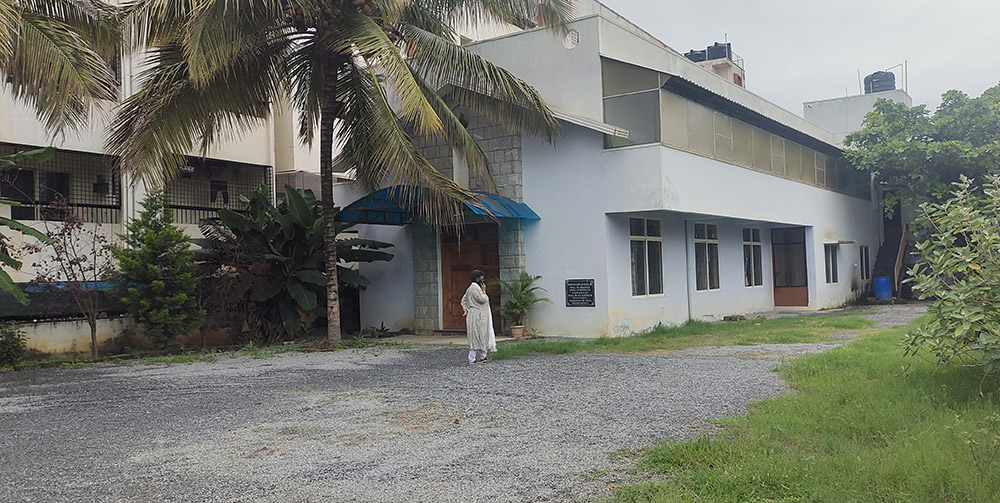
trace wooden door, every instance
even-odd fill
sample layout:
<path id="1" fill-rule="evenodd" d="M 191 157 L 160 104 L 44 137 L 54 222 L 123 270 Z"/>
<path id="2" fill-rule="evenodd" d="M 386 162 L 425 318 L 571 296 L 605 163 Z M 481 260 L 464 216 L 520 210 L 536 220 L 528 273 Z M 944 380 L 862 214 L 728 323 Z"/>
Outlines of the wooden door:
<path id="1" fill-rule="evenodd" d="M 500 296 L 499 287 L 491 284 L 499 275 L 499 255 L 497 225 L 492 223 L 467 225 L 461 236 L 444 234 L 441 240 L 443 312 L 442 327 L 447 330 L 465 330 L 466 326 L 460 301 L 471 282 L 471 274 L 473 270 L 478 269 L 484 272 L 488 284 L 487 288 L 494 320 L 494 326 L 498 331 L 501 327 Z"/>
<path id="2" fill-rule="evenodd" d="M 796 228 L 781 228 L 772 230 L 772 253 L 774 288 L 774 306 L 808 306 L 808 275 L 807 270 L 804 227 Z"/>

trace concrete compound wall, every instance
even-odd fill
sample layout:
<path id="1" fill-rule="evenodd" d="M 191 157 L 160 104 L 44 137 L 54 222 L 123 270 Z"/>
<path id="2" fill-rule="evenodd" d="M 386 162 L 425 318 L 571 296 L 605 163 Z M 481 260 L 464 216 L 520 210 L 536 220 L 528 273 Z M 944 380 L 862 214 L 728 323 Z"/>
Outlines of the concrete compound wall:
<path id="1" fill-rule="evenodd" d="M 27 349 L 31 352 L 36 352 L 52 356 L 66 356 L 89 353 L 91 349 L 91 337 L 89 324 L 84 320 L 67 320 L 63 321 L 49 321 L 33 323 L 27 323 L 21 326 L 27 337 Z M 125 318 L 101 319 L 97 321 L 97 339 L 99 348 L 111 342 L 131 326 L 131 321 Z"/>

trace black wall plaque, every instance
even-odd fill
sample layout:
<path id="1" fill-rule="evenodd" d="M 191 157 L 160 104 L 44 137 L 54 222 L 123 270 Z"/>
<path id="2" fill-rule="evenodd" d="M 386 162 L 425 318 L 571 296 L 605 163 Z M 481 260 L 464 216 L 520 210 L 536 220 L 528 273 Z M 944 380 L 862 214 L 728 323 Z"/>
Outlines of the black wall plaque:
<path id="1" fill-rule="evenodd" d="M 566 307 L 595 307 L 595 279 L 569 279 L 565 281 L 566 303 Z"/>

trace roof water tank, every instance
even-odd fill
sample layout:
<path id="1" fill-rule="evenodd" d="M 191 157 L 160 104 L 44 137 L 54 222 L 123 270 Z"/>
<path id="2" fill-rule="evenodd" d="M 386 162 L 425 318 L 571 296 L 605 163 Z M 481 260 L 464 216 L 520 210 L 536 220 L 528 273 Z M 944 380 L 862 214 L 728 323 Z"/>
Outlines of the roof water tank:
<path id="1" fill-rule="evenodd" d="M 717 42 L 707 48 L 708 60 L 721 59 L 726 59 L 730 57 L 731 51 L 731 43 L 719 43 Z"/>
<path id="2" fill-rule="evenodd" d="M 895 76 L 892 72 L 878 71 L 869 75 L 864 78 L 864 82 L 865 94 L 876 93 L 886 91 L 890 91 L 895 89 Z"/>
<path id="3" fill-rule="evenodd" d="M 684 54 L 688 59 L 695 62 L 700 62 L 706 60 L 706 50 L 692 50 Z"/>

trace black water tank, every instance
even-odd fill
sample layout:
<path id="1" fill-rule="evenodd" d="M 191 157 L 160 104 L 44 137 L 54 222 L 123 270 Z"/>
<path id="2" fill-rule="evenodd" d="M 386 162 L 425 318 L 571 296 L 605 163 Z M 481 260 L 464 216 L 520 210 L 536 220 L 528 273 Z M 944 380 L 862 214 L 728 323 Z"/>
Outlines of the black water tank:
<path id="1" fill-rule="evenodd" d="M 725 59 L 729 58 L 731 51 L 731 44 L 727 43 L 723 44 L 717 42 L 707 48 L 708 58 L 709 60 L 720 59 Z"/>
<path id="2" fill-rule="evenodd" d="M 691 50 L 684 55 L 691 61 L 698 62 L 705 61 L 707 56 L 705 50 Z"/>
<path id="3" fill-rule="evenodd" d="M 875 93 L 887 91 L 895 90 L 895 78 L 894 74 L 890 72 L 878 71 L 869 75 L 864 78 L 864 82 L 865 94 Z"/>

